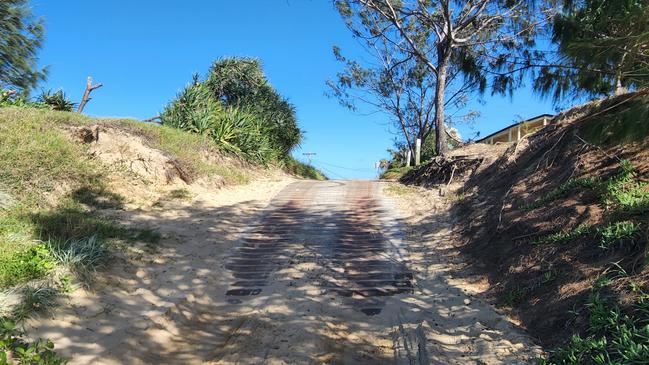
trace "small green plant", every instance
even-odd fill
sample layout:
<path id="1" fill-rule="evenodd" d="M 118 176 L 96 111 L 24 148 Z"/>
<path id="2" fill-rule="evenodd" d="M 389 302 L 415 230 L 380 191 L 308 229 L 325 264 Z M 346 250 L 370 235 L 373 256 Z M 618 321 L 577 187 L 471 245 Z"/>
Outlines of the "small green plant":
<path id="1" fill-rule="evenodd" d="M 527 293 L 527 289 L 523 287 L 517 286 L 517 287 L 509 291 L 505 296 L 504 300 L 504 304 L 509 307 L 513 307 L 518 304 L 520 303 Z"/>
<path id="2" fill-rule="evenodd" d="M 14 306 L 11 311 L 11 317 L 18 321 L 22 321 L 36 314 L 46 313 L 52 308 L 58 305 L 58 299 L 60 294 L 58 288 L 52 286 L 48 284 L 36 284 L 32 285 L 28 285 L 20 289 L 21 302 Z"/>
<path id="3" fill-rule="evenodd" d="M 608 181 L 602 194 L 603 203 L 607 206 L 612 206 L 616 208 L 618 213 L 623 213 L 640 214 L 649 211 L 649 184 L 645 182 L 641 182 L 636 179 L 636 174 L 635 167 L 627 160 L 620 161 L 620 171 L 618 175 Z"/>
<path id="4" fill-rule="evenodd" d="M 565 196 L 576 188 L 593 189 L 599 185 L 599 180 L 589 177 L 581 177 L 579 178 L 572 178 L 562 184 L 556 189 L 549 192 L 537 200 L 529 204 L 521 206 L 520 209 L 524 211 L 530 211 L 542 207 L 549 203 Z"/>
<path id="5" fill-rule="evenodd" d="M 13 364 L 24 365 L 61 365 L 68 362 L 54 351 L 54 344 L 49 340 L 40 340 L 29 342 L 18 328 L 15 322 L 6 318 L 0 318 L 0 365 L 9 365 Z"/>
<path id="6" fill-rule="evenodd" d="M 577 226 L 574 230 L 567 232 L 559 232 L 547 235 L 536 239 L 531 242 L 535 245 L 553 243 L 555 244 L 568 242 L 582 236 L 592 232 L 594 226 L 589 224 L 584 223 Z"/>
<path id="7" fill-rule="evenodd" d="M 623 313 L 617 306 L 611 306 L 599 293 L 599 289 L 595 288 L 586 307 L 588 311 L 589 322 L 585 337 L 576 334 L 572 336 L 569 342 L 564 346 L 552 351 L 549 358 L 540 360 L 540 364 L 546 365 L 563 364 L 644 364 L 649 363 L 649 317 L 647 312 L 648 306 L 645 299 L 640 299 L 636 304 L 635 313 L 631 315 Z"/>
<path id="8" fill-rule="evenodd" d="M 48 242 L 50 254 L 58 264 L 66 268 L 84 282 L 90 281 L 95 271 L 106 263 L 111 256 L 110 252 L 100 238 L 96 234 L 89 237 L 80 239 L 70 239 L 64 242 L 56 241 L 52 241 Z"/>
<path id="9" fill-rule="evenodd" d="M 615 222 L 605 227 L 599 231 L 600 238 L 600 242 L 599 247 L 605 249 L 609 248 L 614 244 L 624 240 L 632 239 L 637 233 L 640 229 L 639 225 L 631 221 L 622 221 L 618 222 Z"/>
<path id="10" fill-rule="evenodd" d="M 7 253 L 6 256 L 0 255 L 0 288 L 12 286 L 30 280 L 40 278 L 50 271 L 56 265 L 49 255 L 49 250 L 45 244 L 40 244 L 26 250 Z"/>
<path id="11" fill-rule="evenodd" d="M 540 280 L 541 284 L 546 284 L 551 282 L 555 280 L 558 276 L 558 272 L 555 270 L 550 270 L 543 273 Z"/>
<path id="12" fill-rule="evenodd" d="M 63 91 L 59 90 L 53 93 L 49 90 L 42 92 L 38 99 L 39 102 L 47 106 L 51 109 L 55 111 L 63 111 L 72 112 L 76 104 L 68 99 Z"/>
<path id="13" fill-rule="evenodd" d="M 387 170 L 382 173 L 381 174 L 379 178 L 381 179 L 390 180 L 398 180 L 413 169 L 413 167 L 408 166 L 405 166 L 401 167 L 394 167 Z"/>

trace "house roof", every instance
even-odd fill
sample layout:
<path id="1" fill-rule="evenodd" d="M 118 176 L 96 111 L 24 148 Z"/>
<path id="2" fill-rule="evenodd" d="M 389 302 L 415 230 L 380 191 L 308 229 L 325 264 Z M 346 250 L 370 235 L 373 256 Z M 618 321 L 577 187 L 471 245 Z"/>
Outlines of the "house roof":
<path id="1" fill-rule="evenodd" d="M 554 117 L 554 115 L 545 113 L 547 114 L 541 114 L 523 121 L 509 125 L 478 140 L 475 142 L 481 142 L 486 140 L 494 136 L 515 126 L 523 124 L 532 121 L 545 117 L 550 117 L 550 118 Z"/>

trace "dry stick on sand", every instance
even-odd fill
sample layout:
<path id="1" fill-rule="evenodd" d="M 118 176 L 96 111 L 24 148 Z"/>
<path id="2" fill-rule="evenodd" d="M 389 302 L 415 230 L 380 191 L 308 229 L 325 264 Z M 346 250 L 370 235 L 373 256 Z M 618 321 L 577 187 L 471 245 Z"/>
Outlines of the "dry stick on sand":
<path id="1" fill-rule="evenodd" d="M 454 175 L 455 169 L 456 171 L 456 166 L 454 165 L 448 182 L 447 185 L 448 186 L 450 186 L 451 183 Z"/>
<path id="2" fill-rule="evenodd" d="M 78 113 L 82 113 L 85 106 L 91 99 L 90 97 L 90 93 L 95 90 L 103 86 L 103 84 L 102 83 L 95 85 L 92 84 L 92 77 L 89 76 L 87 79 L 87 85 L 82 99 L 80 103 L 77 111 Z"/>

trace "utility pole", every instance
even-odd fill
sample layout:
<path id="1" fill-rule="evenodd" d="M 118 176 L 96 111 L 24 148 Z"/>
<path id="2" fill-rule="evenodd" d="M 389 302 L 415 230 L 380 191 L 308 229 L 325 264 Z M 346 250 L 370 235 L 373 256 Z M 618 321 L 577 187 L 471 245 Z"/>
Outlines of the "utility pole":
<path id="1" fill-rule="evenodd" d="M 302 155 L 307 156 L 308 160 L 309 160 L 308 164 L 310 165 L 312 164 L 312 160 L 313 156 L 316 156 L 317 154 L 313 152 L 305 152 L 307 153 L 302 153 Z"/>
<path id="2" fill-rule="evenodd" d="M 421 139 L 419 138 L 417 138 L 416 142 L 415 161 L 415 166 L 419 166 L 420 165 L 421 153 Z"/>

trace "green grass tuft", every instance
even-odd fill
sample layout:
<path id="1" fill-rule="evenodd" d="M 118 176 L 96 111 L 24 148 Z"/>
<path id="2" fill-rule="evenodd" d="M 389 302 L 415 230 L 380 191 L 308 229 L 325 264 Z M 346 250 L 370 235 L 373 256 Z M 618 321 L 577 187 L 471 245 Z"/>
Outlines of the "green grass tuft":
<path id="1" fill-rule="evenodd" d="M 567 344 L 551 352 L 549 358 L 541 359 L 539 363 L 543 365 L 576 364 L 644 364 L 649 363 L 649 303 L 645 295 L 636 303 L 634 314 L 625 314 L 616 306 L 610 305 L 599 293 L 599 289 L 595 288 L 586 307 L 589 315 L 589 325 L 584 337 L 577 334 L 573 335 Z"/>
<path id="2" fill-rule="evenodd" d="M 527 289 L 523 287 L 518 286 L 507 293 L 504 298 L 504 304 L 508 307 L 513 307 L 521 302 L 527 294 Z"/>
<path id="3" fill-rule="evenodd" d="M 532 244 L 536 245 L 543 244 L 556 244 L 565 243 L 587 234 L 593 231 L 594 226 L 587 224 L 581 224 L 574 229 L 574 230 L 566 232 L 559 232 L 538 238 L 532 241 Z"/>
<path id="4" fill-rule="evenodd" d="M 53 308 L 57 306 L 60 295 L 59 289 L 46 284 L 42 285 L 26 286 L 22 288 L 21 293 L 22 301 L 17 305 L 12 308 L 11 315 L 12 318 L 18 321 L 22 321 L 37 314 L 44 314 L 49 312 Z"/>
<path id="5" fill-rule="evenodd" d="M 634 236 L 640 231 L 640 225 L 631 221 L 621 221 L 619 222 L 615 222 L 599 230 L 600 240 L 599 247 L 606 249 L 610 247 L 614 244 L 624 240 L 633 240 Z"/>
<path id="6" fill-rule="evenodd" d="M 577 188 L 593 189 L 597 187 L 599 183 L 596 179 L 588 177 L 582 177 L 580 178 L 572 178 L 562 184 L 556 189 L 552 190 L 535 201 L 529 204 L 521 206 L 520 209 L 524 211 L 530 211 L 546 205 L 551 202 L 567 196 L 572 191 Z"/>

